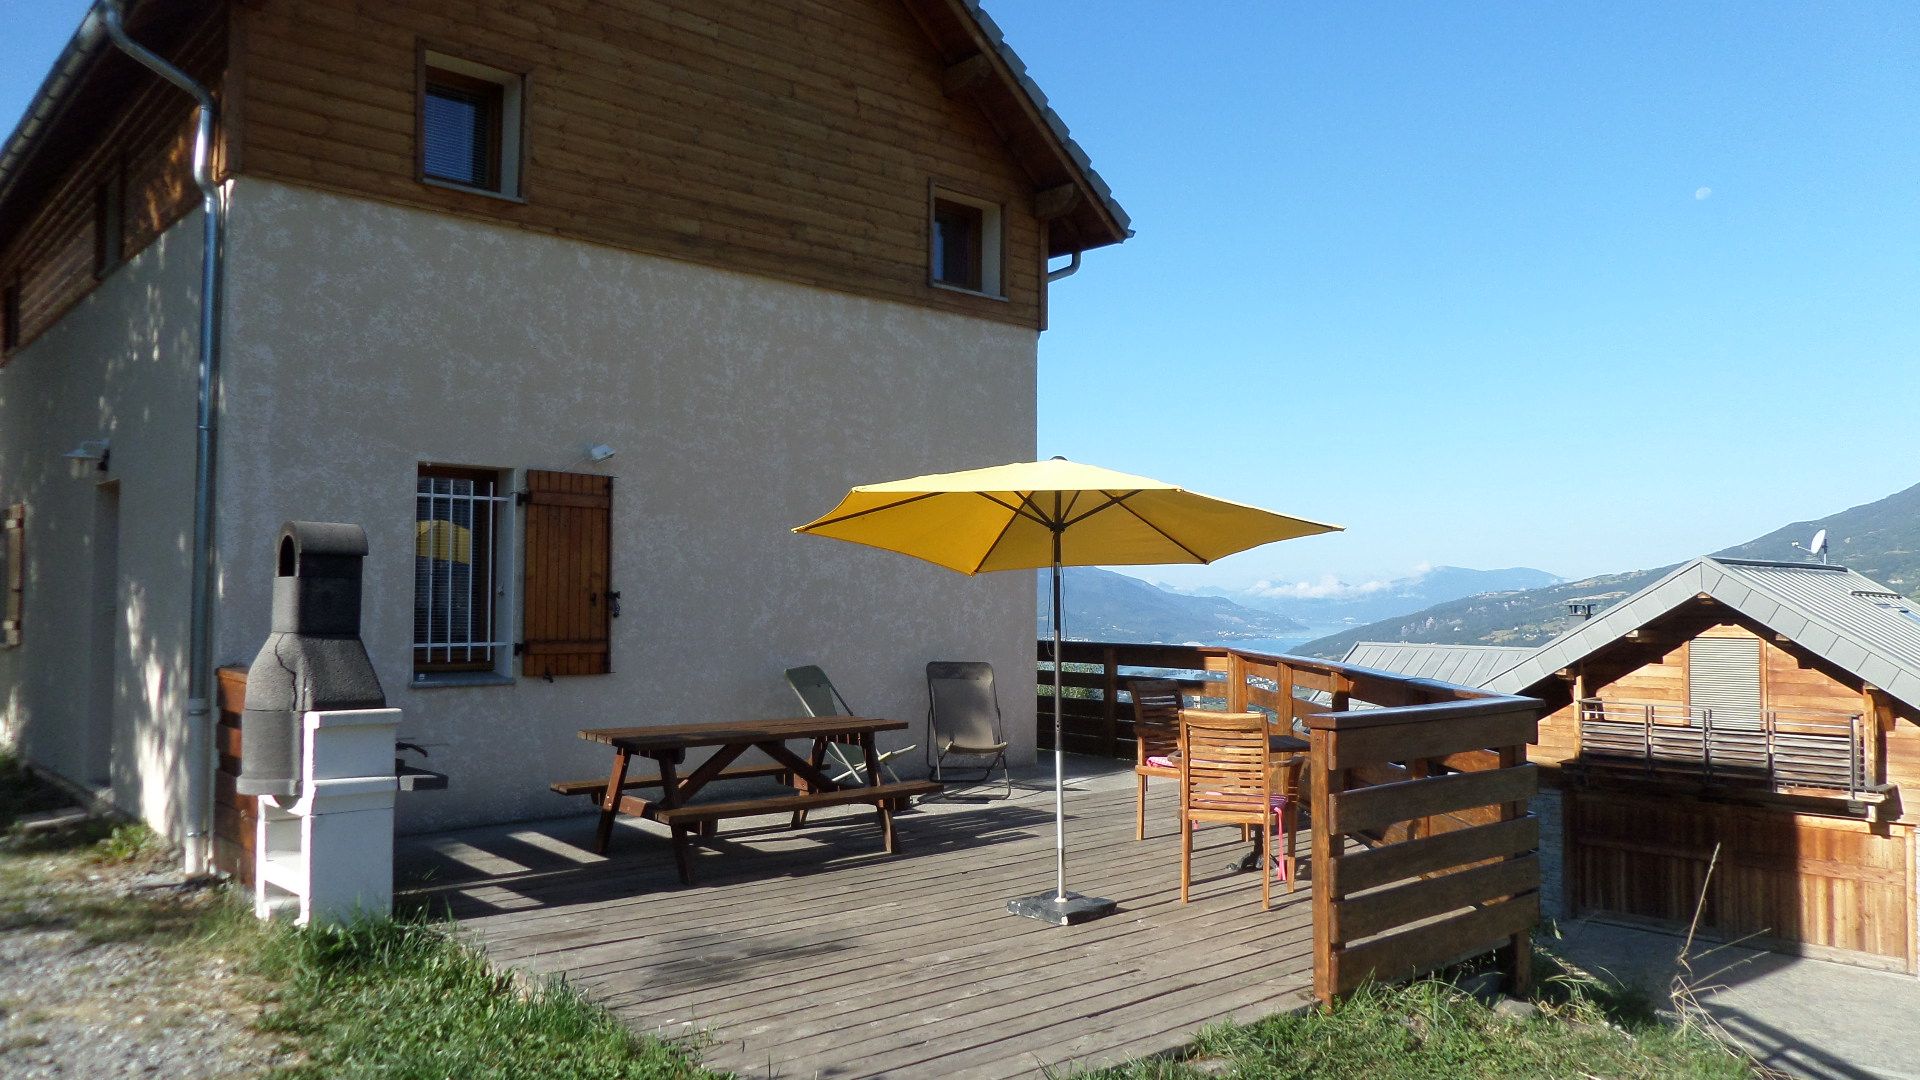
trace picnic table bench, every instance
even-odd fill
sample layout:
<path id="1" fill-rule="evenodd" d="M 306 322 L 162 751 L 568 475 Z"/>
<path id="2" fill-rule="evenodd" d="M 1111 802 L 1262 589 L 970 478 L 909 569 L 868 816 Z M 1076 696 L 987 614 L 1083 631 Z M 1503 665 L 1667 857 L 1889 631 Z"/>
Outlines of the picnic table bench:
<path id="1" fill-rule="evenodd" d="M 579 738 L 612 746 L 615 760 L 606 779 L 555 782 L 555 793 L 593 795 L 601 811 L 593 850 L 605 855 L 618 814 L 641 816 L 669 826 L 679 876 L 684 884 L 693 884 L 692 845 L 694 832 L 710 837 L 721 819 L 790 812 L 794 826 L 803 823 L 809 810 L 860 803 L 873 803 L 880 822 L 885 852 L 895 853 L 897 844 L 892 815 L 914 797 L 939 792 L 942 786 L 930 780 L 880 783 L 875 733 L 906 728 L 905 722 L 875 718 L 829 716 L 788 719 L 580 730 Z M 693 804 L 692 799 L 713 780 L 771 776 L 795 788 L 794 794 Z M 843 783 L 830 778 L 822 768 L 829 742 L 858 743 L 865 757 L 866 783 Z M 682 777 L 680 770 L 689 749 L 714 747 L 713 755 Z M 637 756 L 651 759 L 658 768 L 653 774 L 629 775 L 630 761 Z M 735 765 L 735 760 L 752 748 L 773 759 L 770 764 Z M 788 740 L 812 740 L 811 753 L 804 759 L 786 746 Z M 628 790 L 660 787 L 658 799 L 626 794 Z"/>

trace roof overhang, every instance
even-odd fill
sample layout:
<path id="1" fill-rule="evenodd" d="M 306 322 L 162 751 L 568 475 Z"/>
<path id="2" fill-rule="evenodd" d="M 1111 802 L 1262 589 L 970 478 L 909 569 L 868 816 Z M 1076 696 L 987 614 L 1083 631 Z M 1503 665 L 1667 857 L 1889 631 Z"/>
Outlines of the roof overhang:
<path id="1" fill-rule="evenodd" d="M 969 100 L 980 109 L 1033 184 L 1034 212 L 1047 223 L 1049 256 L 1066 255 L 1122 242 L 1132 235 L 1129 218 L 1069 132 L 1002 33 L 977 0 L 901 0 L 928 35 L 945 67 L 942 84 L 949 97 Z"/>
<path id="2" fill-rule="evenodd" d="M 80 24 L 52 66 L 14 130 L 0 146 L 0 242 L 4 242 L 21 224 L 15 208 L 33 203 L 36 197 L 58 182 L 75 155 L 85 153 L 102 134 L 96 126 L 81 121 L 89 115 L 100 115 L 155 75 L 111 46 L 97 3 L 89 7 Z M 210 6 L 207 0 L 122 0 L 127 27 L 132 36 L 166 54 L 195 19 Z"/>
<path id="3" fill-rule="evenodd" d="M 1504 693 L 1521 693 L 1663 617 L 1704 596 L 1913 708 L 1920 709 L 1920 663 L 1905 654 L 1911 649 L 1887 647 L 1907 629 L 1903 626 L 1873 625 L 1849 619 L 1837 604 L 1871 589 L 1897 595 L 1860 574 L 1838 566 L 1791 566 L 1760 561 L 1701 557 L 1678 566 L 1647 587 L 1542 646 L 1510 668 L 1487 680 L 1485 688 Z M 1832 575 L 1815 596 L 1795 595 L 1743 567 L 1785 569 L 1804 574 Z"/>

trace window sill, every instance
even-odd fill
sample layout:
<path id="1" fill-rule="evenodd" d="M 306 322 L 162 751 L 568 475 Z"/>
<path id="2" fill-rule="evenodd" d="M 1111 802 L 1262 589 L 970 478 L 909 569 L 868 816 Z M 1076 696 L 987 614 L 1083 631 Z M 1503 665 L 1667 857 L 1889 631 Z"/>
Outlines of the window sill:
<path id="1" fill-rule="evenodd" d="M 424 176 L 416 178 L 418 183 L 429 187 L 485 197 L 517 205 L 527 205 L 527 200 L 521 195 L 502 192 Z"/>
<path id="2" fill-rule="evenodd" d="M 1003 303 L 1008 302 L 1008 297 L 1003 294 L 990 293 L 932 280 L 929 284 L 935 289 Z"/>
<path id="3" fill-rule="evenodd" d="M 432 689 L 458 687 L 499 686 L 512 685 L 517 681 L 513 676 L 492 672 L 443 672 L 418 675 L 408 683 L 409 687 L 420 689 Z"/>

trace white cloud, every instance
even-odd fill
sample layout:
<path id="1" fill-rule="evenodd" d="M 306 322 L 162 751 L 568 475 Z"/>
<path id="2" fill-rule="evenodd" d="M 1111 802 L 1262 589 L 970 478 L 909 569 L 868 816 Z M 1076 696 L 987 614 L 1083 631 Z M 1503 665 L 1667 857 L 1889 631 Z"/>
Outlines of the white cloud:
<path id="1" fill-rule="evenodd" d="M 1694 198 L 1698 201 L 1703 201 L 1709 198 L 1713 193 L 1712 187 L 1703 186 L 1696 189 L 1694 193 Z"/>
<path id="2" fill-rule="evenodd" d="M 1351 598 L 1374 594 L 1389 588 L 1393 582 L 1376 580 L 1354 584 L 1341 581 L 1332 574 L 1324 574 L 1314 581 L 1276 582 L 1265 580 L 1256 582 L 1245 591 L 1249 594 L 1266 598 L 1283 599 L 1308 599 Z"/>

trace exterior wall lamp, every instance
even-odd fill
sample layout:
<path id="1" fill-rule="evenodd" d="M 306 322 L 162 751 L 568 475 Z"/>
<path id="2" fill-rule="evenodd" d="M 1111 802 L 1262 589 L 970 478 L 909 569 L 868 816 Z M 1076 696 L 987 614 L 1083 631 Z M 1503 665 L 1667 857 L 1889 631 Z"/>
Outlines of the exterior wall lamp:
<path id="1" fill-rule="evenodd" d="M 63 455 L 64 460 L 79 462 L 95 462 L 97 471 L 105 471 L 109 468 L 110 456 L 110 444 L 108 440 L 91 440 L 82 442 L 79 446 Z"/>

